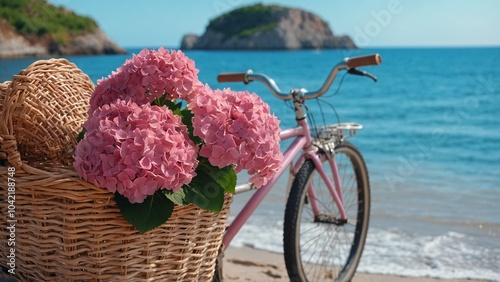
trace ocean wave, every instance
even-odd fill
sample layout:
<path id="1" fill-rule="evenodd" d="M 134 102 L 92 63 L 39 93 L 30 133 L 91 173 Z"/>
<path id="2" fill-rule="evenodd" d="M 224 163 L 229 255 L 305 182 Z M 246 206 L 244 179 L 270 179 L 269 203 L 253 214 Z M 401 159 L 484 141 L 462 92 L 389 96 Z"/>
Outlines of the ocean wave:
<path id="1" fill-rule="evenodd" d="M 419 277 L 431 277 L 451 279 L 486 279 L 496 281 L 500 280 L 500 273 L 498 269 L 498 261 L 500 261 L 500 247 L 493 245 L 485 247 L 484 242 L 477 242 L 476 238 L 462 233 L 450 231 L 434 235 L 414 233 L 394 228 L 388 229 L 370 228 L 364 253 L 357 271 L 378 274 L 386 274 Z M 283 234 L 283 220 L 271 221 L 269 217 L 256 217 L 251 224 L 246 224 L 232 242 L 232 246 L 248 246 L 258 249 L 279 253 L 283 252 L 282 238 Z"/>

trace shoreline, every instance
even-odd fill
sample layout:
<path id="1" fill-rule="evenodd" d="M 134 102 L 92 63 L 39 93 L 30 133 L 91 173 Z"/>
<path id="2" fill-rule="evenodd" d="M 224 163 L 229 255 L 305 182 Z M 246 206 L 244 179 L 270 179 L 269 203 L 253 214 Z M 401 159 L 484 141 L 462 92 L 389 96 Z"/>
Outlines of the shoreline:
<path id="1" fill-rule="evenodd" d="M 284 262 L 283 255 L 281 254 L 260 250 L 246 246 L 244 247 L 231 247 L 226 250 L 223 261 L 223 273 L 224 281 L 235 281 L 258 282 L 268 281 L 285 282 L 289 281 Z M 465 278 L 448 279 L 444 278 L 426 277 L 413 277 L 388 274 L 381 274 L 357 272 L 351 282 L 496 282 L 493 280 Z M 0 281 L 11 282 L 18 281 L 13 277 L 8 275 L 0 271 Z"/>
<path id="2" fill-rule="evenodd" d="M 284 262 L 283 255 L 281 254 L 260 250 L 245 246 L 246 247 L 231 247 L 226 250 L 223 262 L 223 273 L 224 281 L 245 281 L 252 282 L 273 281 L 282 282 L 289 281 Z M 411 277 L 387 274 L 377 274 L 357 272 L 351 282 L 439 282 L 493 282 L 492 280 L 472 279 L 467 278 L 453 279 L 426 277 Z"/>

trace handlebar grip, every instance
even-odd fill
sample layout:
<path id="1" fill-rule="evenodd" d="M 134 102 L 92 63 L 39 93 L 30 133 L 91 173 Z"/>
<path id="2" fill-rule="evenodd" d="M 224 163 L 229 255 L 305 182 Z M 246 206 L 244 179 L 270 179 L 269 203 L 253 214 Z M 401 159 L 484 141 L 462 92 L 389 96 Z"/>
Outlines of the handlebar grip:
<path id="1" fill-rule="evenodd" d="M 220 82 L 246 82 L 246 73 L 244 72 L 237 72 L 233 73 L 222 73 L 217 76 L 217 81 Z"/>
<path id="2" fill-rule="evenodd" d="M 354 68 L 362 66 L 377 65 L 379 65 L 382 61 L 382 57 L 378 54 L 373 54 L 369 55 L 363 56 L 349 58 L 346 62 L 348 68 Z"/>

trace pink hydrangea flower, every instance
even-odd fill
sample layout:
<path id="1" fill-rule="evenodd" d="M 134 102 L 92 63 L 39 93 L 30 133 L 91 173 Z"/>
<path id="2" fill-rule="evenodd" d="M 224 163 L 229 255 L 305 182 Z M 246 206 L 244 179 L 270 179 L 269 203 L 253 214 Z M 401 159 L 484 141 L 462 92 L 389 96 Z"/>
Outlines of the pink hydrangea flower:
<path id="1" fill-rule="evenodd" d="M 180 98 L 189 101 L 192 97 L 198 88 L 202 86 L 198 79 L 197 75 L 199 71 L 195 67 L 194 61 L 190 59 L 181 51 L 170 51 L 160 48 L 158 51 L 154 50 L 143 49 L 139 54 L 135 55 L 109 76 L 99 80 L 94 92 L 91 96 L 89 114 L 102 105 L 112 103 L 118 99 L 133 101 L 139 105 L 152 103 L 150 102 L 163 95 L 168 99 L 174 100 Z"/>
<path id="2" fill-rule="evenodd" d="M 138 105 L 134 102 L 119 100 L 96 109 L 85 123 L 84 127 L 87 131 L 84 137 L 77 145 L 74 166 L 79 175 L 85 180 L 96 185 L 107 189 L 111 192 L 117 192 L 128 198 L 131 203 L 142 203 L 147 196 L 152 195 L 159 189 L 179 190 L 182 185 L 190 183 L 196 173 L 198 149 L 189 138 L 186 128 L 181 122 L 180 117 L 172 113 L 168 108 L 148 105 Z"/>
<path id="3" fill-rule="evenodd" d="M 247 170 L 249 174 L 253 175 L 249 180 L 258 187 L 264 185 L 276 172 L 283 158 L 279 144 L 279 121 L 274 115 L 270 114 L 270 108 L 261 98 L 254 93 L 244 92 L 235 92 L 228 89 L 222 90 L 213 90 L 206 86 L 201 89 L 188 105 L 194 115 L 193 120 L 194 134 L 204 140 L 204 144 L 199 152 L 201 156 L 207 157 L 211 164 L 221 168 L 230 165 L 235 165 L 236 172 Z"/>

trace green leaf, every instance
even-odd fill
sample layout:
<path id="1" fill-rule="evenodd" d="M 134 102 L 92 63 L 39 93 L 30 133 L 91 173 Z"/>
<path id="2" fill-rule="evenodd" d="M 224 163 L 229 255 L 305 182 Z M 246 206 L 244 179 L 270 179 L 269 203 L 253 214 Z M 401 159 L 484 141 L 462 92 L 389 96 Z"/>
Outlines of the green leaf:
<path id="1" fill-rule="evenodd" d="M 182 123 L 186 125 L 189 135 L 190 139 L 196 144 L 200 144 L 204 141 L 202 139 L 197 136 L 194 135 L 194 130 L 192 122 L 193 114 L 189 109 L 186 108 L 180 112 L 181 117 L 182 119 Z"/>
<path id="2" fill-rule="evenodd" d="M 187 202 L 192 203 L 203 209 L 218 212 L 221 210 L 224 202 L 224 193 L 235 193 L 236 179 L 236 174 L 232 166 L 221 168 L 215 167 L 210 164 L 207 159 L 201 159 L 196 171 L 197 175 L 193 179 L 189 185 L 186 185 L 184 191 L 186 196 L 185 199 Z"/>
<path id="3" fill-rule="evenodd" d="M 218 213 L 222 210 L 224 199 L 224 191 L 221 187 L 214 183 L 204 183 L 198 182 L 193 180 L 190 184 L 185 186 L 184 190 L 186 195 L 186 201 L 195 205 L 202 209 Z"/>
<path id="4" fill-rule="evenodd" d="M 77 138 L 77 142 L 81 142 L 79 141 L 83 140 L 84 136 L 86 132 L 86 130 L 84 127 L 78 135 Z"/>
<path id="5" fill-rule="evenodd" d="M 214 181 L 220 185 L 226 192 L 234 194 L 237 181 L 237 176 L 234 170 L 233 166 L 227 166 L 223 168 L 212 166 L 207 158 L 199 158 L 200 161 L 196 172 L 204 174 L 203 177 L 207 178 L 207 181 Z"/>
<path id="6" fill-rule="evenodd" d="M 164 99 L 163 104 L 164 105 L 165 105 L 175 114 L 180 116 L 181 114 L 182 102 L 174 103 L 176 102 L 172 101 Z"/>
<path id="7" fill-rule="evenodd" d="M 116 192 L 115 195 L 115 200 L 121 212 L 127 221 L 142 233 L 144 233 L 157 227 L 166 222 L 170 217 L 174 208 L 174 203 L 167 198 L 161 191 L 157 191 L 156 193 L 146 198 L 143 203 L 137 203 L 133 204 L 125 197 Z"/>
<path id="8" fill-rule="evenodd" d="M 174 193 L 173 191 L 164 189 L 165 190 L 162 190 L 166 197 L 176 205 L 180 205 L 180 206 L 188 204 L 189 203 L 185 200 L 186 196 L 184 189 L 183 190 L 184 187 Z"/>
<path id="9" fill-rule="evenodd" d="M 164 105 L 164 100 L 165 100 L 164 96 L 160 96 L 162 97 L 159 97 L 155 99 L 151 102 L 151 105 L 155 106 L 159 106 L 160 107 Z"/>

